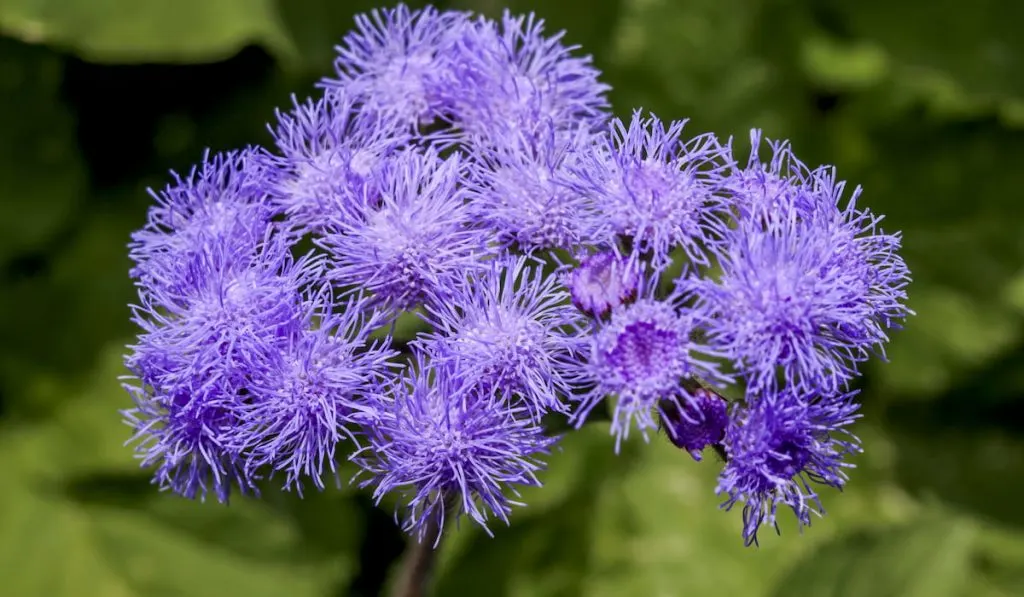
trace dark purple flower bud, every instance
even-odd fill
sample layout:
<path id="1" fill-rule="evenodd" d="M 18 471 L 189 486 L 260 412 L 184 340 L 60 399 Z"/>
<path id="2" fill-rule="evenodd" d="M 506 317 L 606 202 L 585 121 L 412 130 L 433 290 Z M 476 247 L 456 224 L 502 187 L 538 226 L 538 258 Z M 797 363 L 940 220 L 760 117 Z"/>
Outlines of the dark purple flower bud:
<path id="1" fill-rule="evenodd" d="M 705 447 L 722 443 L 729 420 L 726 401 L 714 392 L 703 388 L 699 388 L 690 392 L 688 399 L 663 400 L 660 411 L 661 425 L 665 430 L 670 441 L 679 448 L 687 451 L 696 460 L 700 461 Z"/>
<path id="2" fill-rule="evenodd" d="M 580 311 L 599 318 L 604 316 L 617 306 L 627 303 L 635 298 L 640 282 L 639 265 L 632 259 L 625 258 L 613 251 L 603 251 L 583 257 L 579 264 L 568 275 L 567 283 L 573 303 Z"/>

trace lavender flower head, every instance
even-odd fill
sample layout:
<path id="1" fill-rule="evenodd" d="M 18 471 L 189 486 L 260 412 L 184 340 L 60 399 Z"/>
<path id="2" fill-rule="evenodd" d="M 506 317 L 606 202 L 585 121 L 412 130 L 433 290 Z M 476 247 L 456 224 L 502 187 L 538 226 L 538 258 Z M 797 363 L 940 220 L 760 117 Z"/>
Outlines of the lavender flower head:
<path id="1" fill-rule="evenodd" d="M 589 385 L 589 390 L 577 396 L 580 405 L 571 420 L 580 427 L 592 409 L 607 396 L 614 396 L 614 403 L 611 430 L 616 439 L 616 446 L 629 435 L 630 428 L 634 425 L 647 437 L 647 431 L 658 428 L 657 418 L 666 402 L 678 403 L 691 401 L 696 398 L 684 383 L 698 378 L 718 383 L 727 381 L 711 358 L 715 354 L 693 339 L 693 333 L 699 324 L 698 315 L 686 307 L 680 295 L 673 295 L 664 300 L 655 299 L 652 292 L 641 289 L 641 295 L 635 302 L 613 310 L 609 321 L 597 323 L 590 340 L 589 361 L 580 369 L 578 383 Z M 653 284 L 649 281 L 644 285 L 650 288 Z"/>
<path id="2" fill-rule="evenodd" d="M 392 9 L 375 10 L 356 16 L 356 30 L 346 35 L 341 45 L 336 47 L 338 57 L 335 62 L 336 78 L 321 81 L 329 94 L 339 92 L 359 99 L 368 112 L 392 116 L 411 126 L 428 123 L 450 110 L 442 93 L 453 58 L 450 48 L 453 39 L 470 26 L 468 13 L 452 11 L 439 11 L 432 7 L 414 11 L 402 3 Z"/>
<path id="3" fill-rule="evenodd" d="M 135 263 L 130 273 L 138 282 L 142 292 L 183 292 L 188 286 L 189 268 L 182 264 L 195 264 L 211 245 L 229 255 L 239 255 L 243 263 L 263 240 L 269 229 L 275 210 L 266 199 L 271 177 L 263 165 L 266 158 L 260 149 L 249 148 L 244 150 L 204 156 L 200 165 L 184 177 L 172 172 L 174 182 L 159 192 L 150 191 L 157 204 L 149 209 L 146 226 L 131 235 L 130 256 Z"/>
<path id="4" fill-rule="evenodd" d="M 503 139 L 520 127 L 529 131 L 542 122 L 566 123 L 568 129 L 598 126 L 607 119 L 608 102 L 606 96 L 609 87 L 599 81 L 599 71 L 592 66 L 592 57 L 572 55 L 578 46 L 565 46 L 562 42 L 564 31 L 551 36 L 544 36 L 544 21 L 533 14 L 518 17 L 506 10 L 498 24 L 482 18 L 477 20 L 472 28 L 461 30 L 451 49 L 454 66 L 446 90 L 448 102 L 452 107 L 455 125 L 475 144 L 489 144 L 494 139 Z"/>
<path id="5" fill-rule="evenodd" d="M 336 474 L 335 453 L 340 441 L 352 438 L 353 421 L 362 411 L 361 405 L 366 394 L 391 371 L 391 359 L 397 354 L 388 347 L 388 341 L 371 341 L 368 336 L 380 323 L 380 314 L 365 308 L 362 299 L 355 297 L 343 304 L 335 304 L 330 286 L 323 286 L 309 302 L 306 320 L 298 333 L 289 336 L 285 345 L 265 366 L 252 370 L 246 388 L 249 400 L 239 410 L 240 424 L 231 437 L 229 444 L 247 454 L 247 469 L 269 469 L 283 474 L 285 489 L 295 488 L 301 496 L 303 479 L 309 479 L 317 489 L 324 489 L 324 471 Z"/>
<path id="6" fill-rule="evenodd" d="M 404 529 L 422 540 L 436 541 L 438 537 L 424 536 L 438 518 L 442 524 L 448 510 L 458 516 L 466 515 L 490 533 L 486 523 L 492 516 L 506 523 L 513 506 L 521 504 L 509 497 L 517 495 L 517 486 L 539 486 L 536 474 L 542 467 L 540 459 L 557 440 L 546 436 L 542 427 L 535 423 L 523 406 L 511 406 L 467 380 L 457 362 L 430 365 L 418 357 L 413 366 L 398 379 L 372 396 L 376 415 L 365 423 L 368 445 L 353 457 L 371 476 L 363 485 L 375 485 L 374 495 L 379 502 L 387 492 L 398 491 L 407 497 Z"/>
<path id="7" fill-rule="evenodd" d="M 676 121 L 665 125 L 655 115 L 644 119 L 640 111 L 635 111 L 628 125 L 617 118 L 612 124 L 604 144 L 595 144 L 577 169 L 580 192 L 593 197 L 599 209 L 606 213 L 607 223 L 613 233 L 631 241 L 637 253 L 649 253 L 652 264 L 660 270 L 671 262 L 671 251 L 677 247 L 682 249 L 692 264 L 706 266 L 709 262 L 705 246 L 715 242 L 723 229 L 727 203 L 715 192 L 727 164 L 728 148 L 720 144 L 713 135 L 701 135 L 687 141 L 682 138 L 685 121 Z"/>
<path id="8" fill-rule="evenodd" d="M 770 390 L 785 382 L 801 389 L 835 393 L 857 374 L 856 366 L 887 341 L 886 329 L 909 312 L 902 306 L 908 274 L 905 265 L 894 249 L 900 244 L 898 236 L 886 235 L 877 228 L 878 219 L 855 208 L 856 193 L 846 209 L 840 210 L 836 204 L 843 187 L 835 182 L 830 170 L 817 171 L 799 192 L 801 204 L 780 205 L 770 221 L 742 221 L 726 234 L 719 263 L 721 272 L 717 280 L 695 278 L 682 282 L 696 295 L 698 309 L 705 314 L 707 342 L 729 356 L 754 390 Z"/>
<path id="9" fill-rule="evenodd" d="M 582 149 L 592 142 L 592 135 L 583 129 L 572 132 L 561 130 L 552 122 L 542 122 L 532 129 L 516 129 L 492 146 L 479 147 L 473 154 L 478 164 L 471 182 L 473 212 L 477 220 L 494 232 L 501 242 L 527 252 L 557 249 L 572 250 L 580 246 L 600 243 L 607 236 L 603 230 L 602 217 L 592 200 L 575 189 L 571 169 Z"/>
<path id="10" fill-rule="evenodd" d="M 374 204 L 351 204 L 331 218 L 319 243 L 333 257 L 331 277 L 340 288 L 358 288 L 371 293 L 380 307 L 395 311 L 407 310 L 422 304 L 437 304 L 449 298 L 453 289 L 467 277 L 487 269 L 486 261 L 496 251 L 488 245 L 488 234 L 474 227 L 466 202 L 466 190 L 459 184 L 465 174 L 465 162 L 456 155 L 442 159 L 434 150 L 406 150 L 389 160 L 379 175 L 380 201 Z"/>
<path id="11" fill-rule="evenodd" d="M 272 189 L 273 200 L 286 215 L 291 225 L 305 232 L 320 232 L 323 225 L 332 215 L 344 210 L 347 205 L 375 204 L 379 199 L 379 178 L 383 160 L 410 142 L 411 136 L 396 119 L 364 111 L 353 94 L 339 92 L 320 99 L 300 104 L 296 101 L 292 110 L 286 113 L 277 112 L 278 125 L 271 130 L 280 155 L 275 161 L 277 173 Z"/>
<path id="12" fill-rule="evenodd" d="M 190 498 L 203 498 L 211 489 L 222 502 L 227 500 L 233 486 L 245 493 L 254 490 L 252 471 L 246 468 L 244 451 L 232 445 L 231 439 L 243 424 L 243 413 L 251 399 L 251 377 L 263 370 L 302 328 L 305 317 L 302 289 L 320 275 L 316 260 L 293 260 L 280 236 L 266 242 L 257 254 L 237 255 L 230 243 L 206 248 L 209 252 L 192 262 L 182 262 L 182 278 L 194 281 L 191 288 L 171 293 L 140 293 L 142 303 L 134 309 L 134 321 L 143 329 L 125 362 L 136 380 L 125 385 L 137 405 L 125 414 L 135 431 L 136 450 L 145 466 L 156 465 L 154 483 Z"/>
<path id="13" fill-rule="evenodd" d="M 522 257 L 494 263 L 486 278 L 459 286 L 459 291 L 450 300 L 429 309 L 425 318 L 436 331 L 423 339 L 437 360 L 457 360 L 466 379 L 486 390 L 521 402 L 532 416 L 538 419 L 548 411 L 564 412 L 568 409 L 563 399 L 573 390 L 569 379 L 585 348 L 581 336 L 574 331 L 579 325 L 579 314 L 567 301 L 568 295 L 556 276 L 546 274 L 538 265 L 530 265 L 527 258 Z"/>
<path id="14" fill-rule="evenodd" d="M 859 406 L 853 399 L 852 393 L 829 398 L 797 393 L 787 390 L 777 395 L 748 399 L 752 406 L 734 408 L 724 442 L 728 462 L 721 474 L 716 492 L 726 496 L 725 508 L 732 508 L 736 503 L 743 502 L 744 540 L 748 545 L 757 542 L 757 531 L 763 523 L 776 526 L 776 515 L 780 505 L 791 508 L 801 526 L 809 525 L 811 514 L 823 515 L 819 498 L 811 483 L 840 488 L 846 484 L 845 469 L 854 466 L 844 461 L 847 456 L 861 451 L 859 440 L 846 429 L 856 419 Z"/>

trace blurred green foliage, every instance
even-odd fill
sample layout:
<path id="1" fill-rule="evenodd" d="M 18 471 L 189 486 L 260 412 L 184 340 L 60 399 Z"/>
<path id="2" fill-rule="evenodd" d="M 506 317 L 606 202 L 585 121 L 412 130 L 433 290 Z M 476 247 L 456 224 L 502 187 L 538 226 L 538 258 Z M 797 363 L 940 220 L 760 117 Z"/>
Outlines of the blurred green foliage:
<path id="1" fill-rule="evenodd" d="M 857 429 L 867 447 L 847 491 L 824 496 L 829 514 L 799 536 L 788 519 L 781 539 L 765 533 L 760 550 L 742 548 L 739 513 L 717 510 L 714 458 L 697 464 L 662 441 L 630 443 L 619 457 L 601 427 L 568 436 L 537 491 L 494 540 L 466 524 L 443 546 L 436 581 L 440 595 L 696 595 L 892 597 L 1005 596 L 1024 594 L 1024 407 L 1024 207 L 1018 165 L 1024 162 L 1024 5 L 1015 0 L 884 2 L 880 0 L 509 0 L 514 11 L 535 10 L 597 57 L 621 115 L 639 106 L 667 118 L 690 117 L 692 130 L 734 135 L 742 148 L 750 126 L 793 141 L 798 154 L 812 163 L 835 163 L 844 178 L 865 185 L 864 203 L 887 216 L 887 228 L 904 232 L 907 259 L 915 275 L 910 301 L 917 314 L 892 340 L 888 363 L 873 362 L 862 384 L 866 416 Z M 330 68 L 334 43 L 351 25 L 351 15 L 377 3 L 328 0 L 0 0 L 0 362 L 0 594 L 11 597 L 212 595 L 376 595 L 385 584 L 403 545 L 390 516 L 347 487 L 300 499 L 268 489 L 263 499 L 237 499 L 228 507 L 188 502 L 156 491 L 123 445 L 129 433 L 118 417 L 129 400 L 119 386 L 120 356 L 131 337 L 127 306 L 133 297 L 125 246 L 129 232 L 142 224 L 149 201 L 145 187 L 163 184 L 168 168 L 186 170 L 207 146 L 218 150 L 267 141 L 264 125 L 293 92 L 302 95 Z M 492 0 L 453 1 L 444 5 L 496 13 L 504 6 Z"/>

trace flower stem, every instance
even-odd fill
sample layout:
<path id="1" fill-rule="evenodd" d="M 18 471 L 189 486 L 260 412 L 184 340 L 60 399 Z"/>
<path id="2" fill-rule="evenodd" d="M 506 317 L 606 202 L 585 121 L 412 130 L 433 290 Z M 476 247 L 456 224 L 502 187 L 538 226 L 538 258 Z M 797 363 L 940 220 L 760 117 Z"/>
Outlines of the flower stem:
<path id="1" fill-rule="evenodd" d="M 430 517 L 427 527 L 419 540 L 411 539 L 403 557 L 399 577 L 391 592 L 391 597 L 425 597 L 428 593 L 437 552 L 444 537 L 443 516 L 436 515 Z"/>

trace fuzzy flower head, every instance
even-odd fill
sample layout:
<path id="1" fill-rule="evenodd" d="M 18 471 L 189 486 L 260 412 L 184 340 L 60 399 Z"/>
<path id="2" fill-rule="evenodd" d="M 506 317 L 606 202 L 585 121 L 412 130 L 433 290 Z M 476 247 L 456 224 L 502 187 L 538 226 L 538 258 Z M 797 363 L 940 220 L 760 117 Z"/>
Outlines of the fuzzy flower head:
<path id="1" fill-rule="evenodd" d="M 782 216 L 807 215 L 815 210 L 816 202 L 813 193 L 809 193 L 806 185 L 810 176 L 810 169 L 793 154 L 792 148 L 788 141 L 764 139 L 761 130 L 753 129 L 750 134 L 751 150 L 746 167 L 735 167 L 721 183 L 722 191 L 740 219 L 751 222 L 768 223 Z M 770 157 L 768 162 L 761 162 L 762 142 L 768 146 Z"/>
<path id="2" fill-rule="evenodd" d="M 452 299 L 430 309 L 425 318 L 436 330 L 424 339 L 434 347 L 435 359 L 458 361 L 467 380 L 497 394 L 517 398 L 536 419 L 548 411 L 565 412 L 564 398 L 571 393 L 570 372 L 577 367 L 584 348 L 580 335 L 575 331 L 579 323 L 579 314 L 568 302 L 568 295 L 555 275 L 545 274 L 541 267 L 529 264 L 527 258 L 521 257 L 495 264 L 482 280 L 463 285 Z"/>
<path id="3" fill-rule="evenodd" d="M 543 466 L 540 459 L 556 440 L 547 436 L 522 407 L 512 407 L 468 382 L 456 363 L 429 365 L 422 359 L 417 359 L 415 365 L 397 380 L 374 397 L 375 415 L 365 424 L 370 446 L 353 456 L 373 477 L 363 485 L 375 484 L 375 499 L 396 490 L 405 494 L 407 514 L 403 527 L 421 540 L 437 538 L 424 536 L 433 521 L 444 517 L 446 510 L 465 515 L 487 529 L 487 521 L 493 516 L 507 523 L 514 502 L 518 486 L 540 486 L 536 474 Z"/>
<path id="4" fill-rule="evenodd" d="M 370 292 L 379 304 L 391 310 L 406 310 L 421 304 L 435 304 L 445 299 L 463 279 L 487 268 L 486 260 L 495 252 L 488 245 L 488 234 L 474 227 L 466 202 L 466 192 L 460 184 L 466 165 L 457 155 L 443 159 L 431 150 L 418 151 L 407 150 L 393 157 L 382 170 L 379 178 L 380 200 L 376 205 L 352 205 L 329 221 L 324 238 L 318 241 L 333 257 L 331 276 L 336 285 L 343 288 L 359 288 Z"/>
<path id="5" fill-rule="evenodd" d="M 726 235 L 719 264 L 721 273 L 717 280 L 692 279 L 682 283 L 695 289 L 697 308 L 705 313 L 708 342 L 730 357 L 751 386 L 757 390 L 774 388 L 780 378 L 803 389 L 834 393 L 856 375 L 856 364 L 867 359 L 887 341 L 886 328 L 908 312 L 902 305 L 908 273 L 896 251 L 898 236 L 886 235 L 876 228 L 878 219 L 852 206 L 841 212 L 834 203 L 835 187 L 823 178 L 812 187 L 823 191 L 811 213 L 778 213 L 771 222 L 742 222 Z"/>
<path id="6" fill-rule="evenodd" d="M 777 395 L 748 398 L 749 408 L 737 407 L 733 409 L 724 444 L 728 461 L 720 476 L 716 492 L 726 497 L 723 507 L 730 510 L 736 503 L 743 502 L 744 538 L 747 545 L 757 542 L 757 531 L 763 523 L 777 527 L 776 516 L 780 505 L 791 508 L 801 526 L 809 525 L 811 514 L 822 515 L 823 509 L 811 482 L 841 489 L 847 480 L 845 469 L 854 466 L 843 459 L 861 451 L 859 440 L 847 429 L 858 416 L 858 406 L 850 393 L 830 398 L 798 394 L 785 390 Z"/>
<path id="7" fill-rule="evenodd" d="M 148 292 L 183 292 L 189 285 L 189 264 L 197 264 L 210 246 L 244 266 L 268 233 L 275 210 L 268 198 L 270 175 L 265 165 L 265 156 L 257 148 L 219 154 L 205 154 L 201 164 L 184 177 L 172 172 L 174 182 L 158 192 L 150 191 L 157 204 L 150 208 L 146 225 L 131 235 L 130 256 L 136 264 L 130 272 L 141 290 Z"/>
<path id="8" fill-rule="evenodd" d="M 692 389 L 692 399 L 681 403 L 677 401 L 666 401 L 661 410 L 661 424 L 668 438 L 673 444 L 689 453 L 697 461 L 702 460 L 702 452 L 706 447 L 721 444 L 729 421 L 726 401 L 714 392 L 703 388 Z"/>
<path id="9" fill-rule="evenodd" d="M 268 243 L 241 268 L 225 246 L 191 263 L 183 263 L 195 285 L 186 293 L 139 293 L 145 301 L 134 309 L 134 320 L 143 329 L 125 361 L 135 380 L 126 386 L 136 405 L 125 417 L 135 431 L 136 450 L 145 466 L 156 466 L 154 483 L 190 498 L 203 498 L 211 488 L 220 501 L 226 501 L 233 486 L 244 492 L 253 490 L 252 477 L 245 467 L 242 451 L 231 446 L 230 439 L 242 424 L 242 412 L 251 399 L 250 384 L 301 329 L 305 316 L 302 289 L 318 275 L 316 261 L 293 261 L 284 242 Z"/>
<path id="10" fill-rule="evenodd" d="M 630 428 L 635 424 L 645 437 L 647 431 L 658 427 L 657 419 L 665 402 L 690 402 L 695 398 L 684 383 L 698 377 L 711 383 L 724 381 L 708 352 L 692 338 L 697 324 L 694 313 L 681 304 L 678 296 L 658 301 L 649 293 L 642 293 L 641 298 L 612 312 L 610 321 L 599 323 L 590 340 L 589 362 L 582 368 L 580 382 L 589 382 L 590 390 L 579 397 L 581 404 L 579 410 L 572 415 L 576 426 L 582 425 L 587 415 L 605 396 L 613 396 L 615 401 L 611 430 L 618 443 L 627 438 Z"/>
<path id="11" fill-rule="evenodd" d="M 411 137 L 398 121 L 380 114 L 365 112 L 351 94 L 335 93 L 316 101 L 296 102 L 291 112 L 277 112 L 278 124 L 271 130 L 280 155 L 272 164 L 278 171 L 272 193 L 275 203 L 287 214 L 289 223 L 303 231 L 319 232 L 324 222 L 343 211 L 345 204 L 374 204 L 379 199 L 378 178 L 383 162 L 393 153 L 408 143 Z"/>
<path id="12" fill-rule="evenodd" d="M 612 124 L 606 143 L 594 145 L 590 154 L 577 169 L 580 191 L 594 198 L 613 233 L 631 241 L 636 252 L 649 255 L 654 267 L 661 269 L 669 265 L 673 248 L 681 248 L 694 265 L 708 265 L 705 246 L 716 242 L 721 233 L 727 206 L 716 190 L 727 162 L 728 148 L 721 145 L 713 135 L 701 135 L 688 141 L 683 140 L 684 120 L 666 124 L 653 116 L 643 119 L 641 111 L 636 111 L 628 125 L 617 118 Z"/>
<path id="13" fill-rule="evenodd" d="M 337 473 L 334 458 L 339 442 L 352 436 L 353 416 L 360 411 L 360 404 L 365 394 L 390 372 L 390 359 L 396 355 L 384 342 L 369 341 L 369 335 L 380 324 L 378 314 L 363 307 L 359 299 L 353 298 L 343 305 L 333 305 L 330 287 L 323 287 L 310 304 L 307 321 L 299 333 L 292 335 L 274 360 L 265 367 L 254 371 L 247 385 L 249 401 L 239 411 L 243 424 L 238 427 L 230 443 L 247 455 L 247 468 L 257 470 L 266 468 L 283 474 L 285 489 L 295 488 L 301 496 L 303 479 L 311 481 L 317 489 L 324 489 L 324 469 Z"/>
<path id="14" fill-rule="evenodd" d="M 566 123 L 568 129 L 597 126 L 606 120 L 608 104 L 606 97 L 609 87 L 599 81 L 600 72 L 593 67 L 591 56 L 574 56 L 577 46 L 565 46 L 562 42 L 564 31 L 551 36 L 544 35 L 544 21 L 533 14 L 515 16 L 506 10 L 500 22 L 495 23 L 483 18 L 476 20 L 473 27 L 461 30 L 451 50 L 455 67 L 445 89 L 453 110 L 454 124 L 475 142 L 487 144 L 489 139 L 500 139 L 518 128 L 532 129 L 540 122 Z"/>
<path id="15" fill-rule="evenodd" d="M 640 267 L 634 259 L 619 255 L 616 251 L 605 250 L 582 257 L 579 264 L 567 274 L 567 283 L 573 303 L 581 312 L 601 319 L 617 306 L 628 302 L 636 297 L 641 280 Z"/>
<path id="16" fill-rule="evenodd" d="M 356 29 L 347 34 L 336 49 L 338 56 L 335 62 L 336 78 L 326 79 L 320 84 L 331 93 L 338 91 L 359 99 L 368 112 L 393 116 L 400 121 L 413 126 L 428 123 L 449 110 L 442 93 L 443 82 L 451 68 L 450 40 L 469 25 L 468 13 L 438 10 L 432 7 L 413 10 L 402 3 L 394 8 L 373 10 L 369 13 L 355 16 Z"/>
<path id="17" fill-rule="evenodd" d="M 473 209 L 477 219 L 496 234 L 502 243 L 513 245 L 524 252 L 558 249 L 570 250 L 583 244 L 594 244 L 602 239 L 601 217 L 591 199 L 574 188 L 570 167 L 577 159 L 581 149 L 593 141 L 593 135 L 583 130 L 570 133 L 558 130 L 552 122 L 546 122 L 531 130 L 517 129 L 493 147 L 482 147 L 473 153 L 478 163 L 471 182 Z"/>

